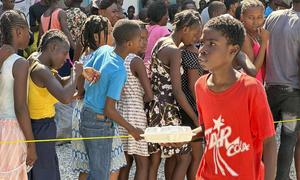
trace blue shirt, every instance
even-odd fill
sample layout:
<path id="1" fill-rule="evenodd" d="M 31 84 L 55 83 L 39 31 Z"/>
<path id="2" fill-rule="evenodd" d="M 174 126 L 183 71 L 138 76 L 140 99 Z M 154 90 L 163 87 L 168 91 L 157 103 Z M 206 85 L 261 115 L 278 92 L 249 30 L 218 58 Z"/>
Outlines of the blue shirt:
<path id="1" fill-rule="evenodd" d="M 127 78 L 126 68 L 125 67 L 123 58 L 118 55 L 114 52 L 114 48 L 106 45 L 97 49 L 93 54 L 91 58 L 84 67 L 92 67 L 100 72 L 100 79 L 94 84 L 90 86 L 86 86 L 85 89 L 84 106 L 91 108 L 95 112 L 101 114 L 105 113 L 104 112 L 105 103 L 107 96 L 117 101 L 120 100 L 122 90 Z"/>
<path id="2" fill-rule="evenodd" d="M 273 11 L 271 7 L 270 6 L 267 6 L 266 10 L 265 8 L 265 17 L 268 17 L 272 12 Z"/>

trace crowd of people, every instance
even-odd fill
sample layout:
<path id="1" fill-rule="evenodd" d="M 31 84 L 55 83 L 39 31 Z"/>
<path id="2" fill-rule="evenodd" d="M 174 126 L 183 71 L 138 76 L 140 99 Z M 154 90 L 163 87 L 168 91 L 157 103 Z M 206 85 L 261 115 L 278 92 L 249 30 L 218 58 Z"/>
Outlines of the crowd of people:
<path id="1" fill-rule="evenodd" d="M 29 8 L 29 23 L 25 13 L 14 9 L 14 0 L 2 0 L 0 11 L 0 180 L 60 180 L 59 164 L 54 142 L 33 143 L 25 140 L 42 140 L 63 137 L 81 138 L 96 137 L 118 137 L 93 140 L 72 141 L 72 171 L 77 174 L 79 180 L 128 180 L 133 162 L 137 165 L 133 178 L 137 180 L 143 179 L 156 180 L 162 159 L 165 159 L 164 172 L 166 180 L 242 179 L 247 180 L 289 180 L 291 168 L 294 159 L 297 179 L 300 178 L 300 0 L 272 0 L 268 2 L 256 0 L 212 0 L 208 2 L 201 0 L 198 8 L 193 0 L 180 1 L 176 4 L 169 4 L 168 0 L 143 1 L 144 8 L 137 14 L 134 6 L 130 6 L 125 13 L 122 8 L 122 1 L 112 0 L 95 0 L 86 8 L 81 8 L 82 0 L 64 0 L 66 9 L 62 8 L 58 0 L 40 0 Z M 189 142 L 160 144 L 147 142 L 141 137 L 147 127 L 162 127 L 165 126 L 189 126 L 192 130 L 200 126 L 203 130 Z M 275 137 L 277 125 L 281 124 L 279 151 L 277 147 Z"/>

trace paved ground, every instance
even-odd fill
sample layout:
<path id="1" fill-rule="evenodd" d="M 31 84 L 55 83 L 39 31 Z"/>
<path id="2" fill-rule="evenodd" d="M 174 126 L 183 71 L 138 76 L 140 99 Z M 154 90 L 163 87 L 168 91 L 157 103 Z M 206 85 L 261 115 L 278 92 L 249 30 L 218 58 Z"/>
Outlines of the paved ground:
<path id="1" fill-rule="evenodd" d="M 59 159 L 60 165 L 61 180 L 76 180 L 78 176 L 71 171 L 71 144 L 63 144 L 65 145 L 57 146 L 57 151 Z M 158 180 L 164 180 L 163 165 L 163 163 L 162 162 L 159 172 Z M 291 178 L 294 180 L 296 180 L 295 171 L 294 165 L 293 165 L 291 173 Z M 135 170 L 134 166 L 133 169 L 131 171 L 130 180 L 133 180 L 133 174 Z M 279 136 L 277 134 L 277 140 Z"/>

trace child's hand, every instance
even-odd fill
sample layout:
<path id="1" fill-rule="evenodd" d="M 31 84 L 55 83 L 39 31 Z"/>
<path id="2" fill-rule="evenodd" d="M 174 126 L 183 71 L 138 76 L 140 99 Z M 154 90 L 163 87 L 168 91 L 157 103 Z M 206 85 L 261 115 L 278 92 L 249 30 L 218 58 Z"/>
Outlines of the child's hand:
<path id="1" fill-rule="evenodd" d="M 77 78 L 82 74 L 83 70 L 83 63 L 79 62 L 75 62 L 74 66 L 74 70 L 76 78 Z"/>
<path id="2" fill-rule="evenodd" d="M 269 33 L 266 29 L 262 28 L 258 28 L 258 34 L 260 37 L 262 41 L 262 43 L 267 43 L 269 40 Z"/>
<path id="3" fill-rule="evenodd" d="M 100 77 L 100 72 L 96 70 L 93 68 L 89 67 L 85 67 L 82 74 L 86 80 L 92 83 L 95 83 Z"/>
<path id="4" fill-rule="evenodd" d="M 34 145 L 29 144 L 27 148 L 27 152 L 26 165 L 31 166 L 33 166 L 35 162 L 37 159 L 36 149 Z"/>
<path id="5" fill-rule="evenodd" d="M 131 136 L 137 141 L 141 140 L 142 139 L 141 134 L 144 134 L 144 131 L 138 128 L 134 128 L 130 131 L 128 131 Z"/>

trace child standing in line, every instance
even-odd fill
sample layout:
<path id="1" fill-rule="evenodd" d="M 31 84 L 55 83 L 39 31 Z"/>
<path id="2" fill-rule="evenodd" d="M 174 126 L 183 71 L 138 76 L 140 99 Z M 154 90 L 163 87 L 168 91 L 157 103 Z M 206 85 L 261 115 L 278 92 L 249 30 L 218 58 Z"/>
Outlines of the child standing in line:
<path id="1" fill-rule="evenodd" d="M 112 28 L 107 18 L 97 15 L 93 15 L 88 18 L 83 26 L 81 37 L 81 41 L 83 48 L 83 52 L 80 61 L 84 64 L 86 64 L 92 56 L 94 51 L 98 48 L 106 44 L 111 45 L 112 43 L 112 37 L 111 32 Z M 88 175 L 89 170 L 88 161 L 88 157 L 84 145 L 84 141 L 72 141 L 72 168 L 73 172 L 80 174 L 78 180 L 86 180 Z M 83 105 L 84 87 L 82 82 L 78 82 L 77 87 L 78 88 L 77 97 L 79 98 L 76 105 L 74 109 L 72 121 L 72 137 L 81 138 L 82 136 L 79 131 L 80 117 L 80 113 Z"/>
<path id="2" fill-rule="evenodd" d="M 140 50 L 140 27 L 136 22 L 128 20 L 119 20 L 115 25 L 113 31 L 113 36 L 115 40 L 116 47 L 114 48 L 106 45 L 101 47 L 94 52 L 92 57 L 84 67 L 92 67 L 99 71 L 100 75 L 100 79 L 92 85 L 85 88 L 85 92 L 84 103 L 81 114 L 81 118 L 80 131 L 83 137 L 108 136 L 113 136 L 116 124 L 115 122 L 124 127 L 136 140 L 141 140 L 140 136 L 143 132 L 129 124 L 117 111 L 115 106 L 117 101 L 120 100 L 121 92 L 126 80 L 126 70 L 124 64 L 124 60 L 128 55 L 130 53 L 138 53 Z M 88 176 L 88 180 L 100 178 L 104 180 L 109 180 L 109 170 L 111 165 L 112 145 L 112 139 L 102 139 L 98 140 L 84 141 L 89 160 L 89 165 L 90 171 Z"/>
<path id="3" fill-rule="evenodd" d="M 246 54 L 255 66 L 257 74 L 256 77 L 260 82 L 264 83 L 265 70 L 264 63 L 266 52 L 267 47 L 269 40 L 269 35 L 268 31 L 262 28 L 264 21 L 264 6 L 261 1 L 255 0 L 248 0 L 242 1 L 241 10 L 241 21 L 244 25 L 246 30 L 247 35 L 246 35 L 244 43 L 242 47 L 242 51 Z"/>
<path id="4" fill-rule="evenodd" d="M 29 91 L 28 102 L 31 121 L 33 132 L 35 139 L 56 139 L 56 126 L 54 121 L 55 111 L 54 104 L 59 101 L 66 104 L 72 100 L 75 92 L 77 79 L 82 72 L 82 65 L 76 63 L 74 69 L 72 69 L 71 76 L 69 77 L 62 78 L 58 75 L 56 70 L 60 68 L 64 63 L 70 47 L 66 36 L 60 30 L 50 30 L 43 35 L 39 46 L 39 52 L 32 54 L 28 59 L 31 65 L 30 69 L 29 84 Z M 60 180 L 58 161 L 55 148 L 55 142 L 48 142 L 46 143 L 39 143 L 36 145 L 37 149 L 38 160 L 29 174 L 29 179 L 36 180 L 44 179 L 45 180 Z"/>
<path id="5" fill-rule="evenodd" d="M 181 78 L 182 82 L 182 89 L 186 96 L 188 101 L 192 107 L 195 113 L 197 113 L 197 109 L 195 99 L 195 88 L 194 88 L 196 81 L 203 75 L 207 73 L 200 65 L 198 58 L 198 50 L 195 44 L 199 42 L 201 35 L 202 30 L 196 37 L 196 42 L 185 43 L 185 45 L 181 47 L 182 65 L 184 72 Z M 191 156 L 191 161 L 187 173 L 187 180 L 194 180 L 200 163 L 203 152 L 203 138 L 197 136 L 192 139 L 191 145 L 192 149 Z M 181 107 L 180 109 L 180 114 L 182 118 L 182 125 L 191 127 L 192 130 L 198 127 L 193 121 Z"/>
<path id="6" fill-rule="evenodd" d="M 27 180 L 26 166 L 33 166 L 37 158 L 36 154 L 35 143 L 27 143 L 21 142 L 14 144 L 2 144 L 2 142 L 10 141 L 29 140 L 34 140 L 26 101 L 27 97 L 27 80 L 29 63 L 25 59 L 17 55 L 17 51 L 20 49 L 24 49 L 28 46 L 29 38 L 29 28 L 24 15 L 18 11 L 10 10 L 3 13 L 0 19 L 0 30 L 3 36 L 3 44 L 0 49 L 0 142 L 0 179 L 10 180 L 17 179 Z"/>
<path id="7" fill-rule="evenodd" d="M 146 46 L 147 46 L 148 32 L 145 26 L 142 22 L 138 21 L 140 25 L 141 29 L 142 46 L 138 56 L 134 54 L 130 54 L 126 57 L 125 61 L 125 65 L 127 73 L 128 79 L 124 87 L 121 98 L 120 102 L 118 104 L 118 109 L 122 117 L 131 124 L 135 127 L 145 130 L 147 126 L 147 121 L 146 114 L 144 110 L 144 102 L 148 102 L 153 99 L 153 95 L 151 87 L 150 82 L 147 75 L 145 66 L 141 58 L 145 52 Z M 149 157 L 147 142 L 143 140 L 139 141 L 135 141 L 131 136 L 127 139 L 122 139 L 123 144 L 127 162 L 127 166 L 121 169 L 120 174 L 119 180 L 129 180 L 129 173 L 134 159 L 136 163 L 136 168 L 135 179 L 142 179 L 148 176 L 148 155 Z M 128 136 L 128 132 L 124 128 L 120 127 L 120 136 Z"/>
<path id="8" fill-rule="evenodd" d="M 204 27 L 200 42 L 199 56 L 200 64 L 211 73 L 207 75 L 203 76 L 196 82 L 195 89 L 197 106 L 199 114 L 199 123 L 205 131 L 206 146 L 197 175 L 197 180 L 211 179 L 216 180 L 220 179 L 225 180 L 237 179 L 250 180 L 274 180 L 276 169 L 276 148 L 275 133 L 272 115 L 267 101 L 266 94 L 262 85 L 258 80 L 240 72 L 235 70 L 232 64 L 233 60 L 240 50 L 244 41 L 245 35 L 245 30 L 241 22 L 229 16 L 220 16 L 210 20 Z"/>
<path id="9" fill-rule="evenodd" d="M 152 51 L 155 45 L 160 38 L 168 36 L 170 32 L 167 27 L 168 17 L 168 10 L 167 6 L 165 2 L 161 0 L 159 0 L 151 3 L 148 9 L 147 14 L 150 21 L 149 25 L 147 26 L 148 34 L 148 42 L 145 54 L 144 61 L 148 75 L 151 75 L 149 74 L 151 62 Z"/>
<path id="10" fill-rule="evenodd" d="M 174 126 L 182 125 L 182 120 L 179 107 L 183 109 L 192 120 L 194 124 L 198 125 L 197 116 L 187 99 L 182 89 L 181 78 L 183 71 L 181 64 L 182 63 L 181 54 L 179 47 L 180 43 L 187 44 L 191 44 L 200 39 L 196 37 L 201 33 L 201 21 L 198 12 L 189 10 L 186 10 L 176 14 L 174 22 L 174 30 L 171 35 L 158 41 L 153 50 L 152 56 L 151 73 L 151 83 L 154 96 L 154 100 L 150 102 L 147 108 L 146 108 L 149 127 Z M 161 159 L 161 156 L 168 157 L 165 166 L 165 173 L 166 179 L 184 179 L 190 162 L 190 154 L 191 148 L 189 144 L 185 144 L 179 148 L 175 148 L 167 146 L 161 146 L 156 143 L 149 143 L 148 147 L 150 155 L 150 166 L 149 179 L 153 180 L 157 179 L 157 174 Z"/>

